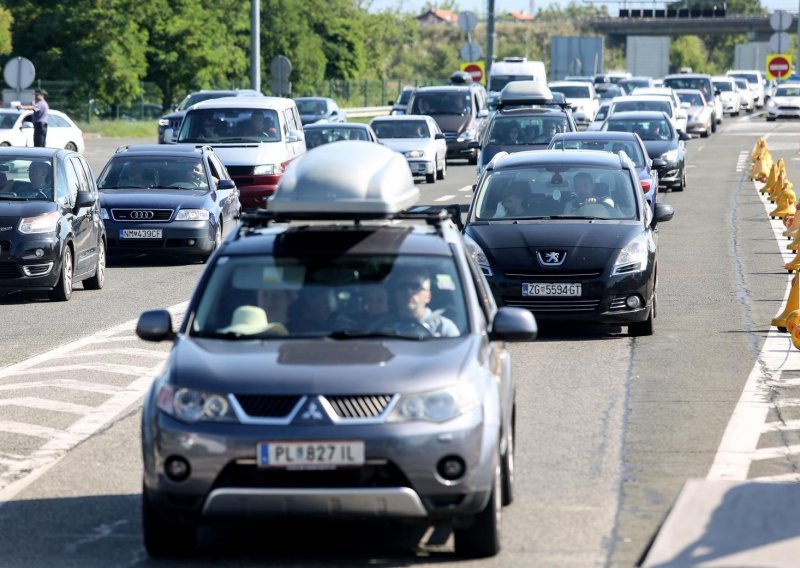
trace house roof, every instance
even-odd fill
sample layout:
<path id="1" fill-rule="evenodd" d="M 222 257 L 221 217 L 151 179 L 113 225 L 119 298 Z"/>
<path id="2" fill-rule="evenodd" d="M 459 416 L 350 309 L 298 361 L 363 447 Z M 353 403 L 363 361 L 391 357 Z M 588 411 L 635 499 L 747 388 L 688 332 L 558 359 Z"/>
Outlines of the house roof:
<path id="1" fill-rule="evenodd" d="M 536 17 L 532 14 L 528 13 L 524 11 L 508 11 L 509 16 L 515 20 L 528 22 L 529 21 L 533 21 Z"/>
<path id="2" fill-rule="evenodd" d="M 419 16 L 418 17 L 419 20 L 436 20 L 447 23 L 458 23 L 458 15 L 452 11 L 435 8 L 431 8 Z"/>

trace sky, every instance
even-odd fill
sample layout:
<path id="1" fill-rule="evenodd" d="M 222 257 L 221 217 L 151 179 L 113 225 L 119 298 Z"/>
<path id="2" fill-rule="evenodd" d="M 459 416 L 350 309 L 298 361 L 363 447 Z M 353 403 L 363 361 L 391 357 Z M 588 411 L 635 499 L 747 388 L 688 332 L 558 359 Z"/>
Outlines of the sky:
<path id="1" fill-rule="evenodd" d="M 540 8 L 544 8 L 552 4 L 567 6 L 571 0 L 495 0 L 495 12 L 524 11 L 534 13 Z M 376 11 L 383 9 L 394 9 L 400 7 L 402 11 L 419 13 L 429 2 L 425 0 L 371 0 L 371 10 Z M 784 10 L 797 13 L 800 4 L 800 0 L 761 0 L 761 4 L 771 12 L 777 10 Z M 477 13 L 484 13 L 488 4 L 487 0 L 457 0 L 456 4 L 461 11 L 471 10 Z M 664 8 L 664 2 L 637 2 L 630 0 L 624 0 L 628 8 Z M 595 0 L 591 0 L 591 3 L 602 4 L 606 5 L 610 14 L 615 14 L 620 7 L 625 7 L 622 0 L 610 2 L 599 2 Z"/>

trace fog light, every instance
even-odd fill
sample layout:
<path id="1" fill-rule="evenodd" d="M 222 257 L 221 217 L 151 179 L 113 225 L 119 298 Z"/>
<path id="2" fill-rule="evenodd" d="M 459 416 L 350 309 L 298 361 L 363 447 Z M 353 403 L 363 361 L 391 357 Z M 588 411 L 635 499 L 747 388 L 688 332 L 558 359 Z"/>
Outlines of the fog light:
<path id="1" fill-rule="evenodd" d="M 630 309 L 636 309 L 642 307 L 642 302 L 639 296 L 635 295 L 630 296 L 625 299 L 626 306 Z"/>
<path id="2" fill-rule="evenodd" d="M 195 239 L 188 239 L 187 241 L 187 245 L 190 246 L 194 246 L 196 243 Z"/>
<path id="3" fill-rule="evenodd" d="M 173 481 L 178 482 L 183 481 L 189 477 L 190 471 L 190 467 L 188 463 L 184 458 L 174 456 L 167 459 L 165 466 L 165 470 L 168 477 Z"/>
<path id="4" fill-rule="evenodd" d="M 447 456 L 439 461 L 437 465 L 437 472 L 444 480 L 453 481 L 459 479 L 464 475 L 466 468 L 463 459 L 457 456 Z"/>
<path id="5" fill-rule="evenodd" d="M 34 253 L 37 258 L 41 258 L 43 257 L 45 253 L 44 249 L 38 248 L 37 248 Z"/>

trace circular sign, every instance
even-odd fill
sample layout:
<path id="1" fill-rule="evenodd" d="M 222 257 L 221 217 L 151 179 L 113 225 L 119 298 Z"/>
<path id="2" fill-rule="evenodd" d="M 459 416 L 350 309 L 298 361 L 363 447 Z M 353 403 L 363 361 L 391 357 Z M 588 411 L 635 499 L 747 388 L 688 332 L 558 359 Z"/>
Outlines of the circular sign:
<path id="1" fill-rule="evenodd" d="M 22 57 L 11 58 L 5 65 L 3 72 L 5 81 L 11 88 L 20 90 L 28 88 L 33 82 L 35 78 L 35 68 L 31 61 Z"/>
<path id="2" fill-rule="evenodd" d="M 792 16 L 787 12 L 782 10 L 778 10 L 771 14 L 770 19 L 770 24 L 772 29 L 776 31 L 783 31 L 788 30 L 791 25 L 792 21 Z"/>
<path id="3" fill-rule="evenodd" d="M 789 61 L 785 56 L 777 55 L 770 60 L 768 66 L 768 70 L 771 75 L 779 79 L 789 75 L 791 70 L 791 66 Z"/>
<path id="4" fill-rule="evenodd" d="M 476 28 L 477 22 L 477 17 L 474 12 L 468 11 L 463 11 L 458 14 L 458 24 L 460 28 L 464 31 L 469 32 Z"/>
<path id="5" fill-rule="evenodd" d="M 271 60 L 270 67 L 270 72 L 273 77 L 283 81 L 287 80 L 292 70 L 292 65 L 290 60 L 285 55 L 278 55 Z"/>
<path id="6" fill-rule="evenodd" d="M 473 42 L 466 42 L 462 47 L 460 51 L 460 55 L 463 61 L 469 62 L 479 60 L 482 56 L 482 49 L 477 43 Z"/>
<path id="7" fill-rule="evenodd" d="M 469 64 L 464 67 L 464 71 L 470 74 L 474 82 L 478 83 L 482 82 L 483 78 L 483 72 L 482 68 L 478 65 L 473 63 L 474 64 Z"/>
<path id="8" fill-rule="evenodd" d="M 772 53 L 786 53 L 792 46 L 791 36 L 785 32 L 774 32 L 769 39 L 769 47 Z"/>

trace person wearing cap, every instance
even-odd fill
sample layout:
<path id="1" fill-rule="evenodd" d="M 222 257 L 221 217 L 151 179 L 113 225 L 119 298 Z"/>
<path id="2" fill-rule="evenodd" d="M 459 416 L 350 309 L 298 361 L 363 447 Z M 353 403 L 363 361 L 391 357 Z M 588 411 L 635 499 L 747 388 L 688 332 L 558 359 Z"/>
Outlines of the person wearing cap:
<path id="1" fill-rule="evenodd" d="M 33 141 L 35 147 L 45 147 L 47 134 L 49 106 L 45 99 L 45 93 L 41 90 L 34 90 L 35 100 L 34 105 L 20 105 L 18 108 L 22 110 L 33 110 L 32 118 L 34 129 Z"/>

